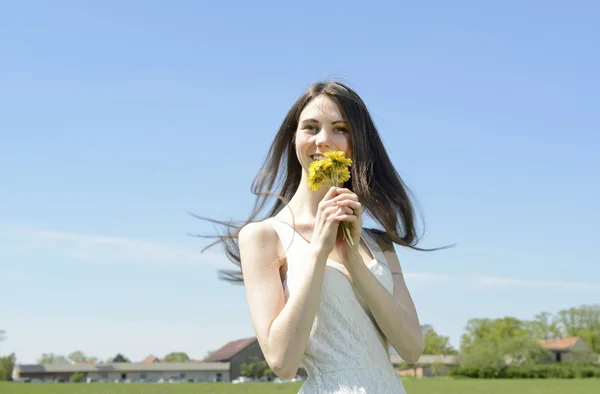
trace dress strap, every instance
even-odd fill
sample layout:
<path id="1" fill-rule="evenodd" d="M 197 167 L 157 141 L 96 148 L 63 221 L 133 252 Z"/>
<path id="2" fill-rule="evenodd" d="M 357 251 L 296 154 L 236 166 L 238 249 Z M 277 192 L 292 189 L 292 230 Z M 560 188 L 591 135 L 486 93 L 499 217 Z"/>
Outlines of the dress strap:
<path id="1" fill-rule="evenodd" d="M 271 224 L 277 233 L 282 243 L 285 250 L 291 249 L 294 245 L 300 235 L 288 224 L 273 217 L 267 219 Z"/>
<path id="2" fill-rule="evenodd" d="M 383 264 L 387 265 L 387 260 L 382 250 L 377 242 L 369 230 L 363 228 L 362 234 L 365 242 L 373 255 L 374 259 Z"/>

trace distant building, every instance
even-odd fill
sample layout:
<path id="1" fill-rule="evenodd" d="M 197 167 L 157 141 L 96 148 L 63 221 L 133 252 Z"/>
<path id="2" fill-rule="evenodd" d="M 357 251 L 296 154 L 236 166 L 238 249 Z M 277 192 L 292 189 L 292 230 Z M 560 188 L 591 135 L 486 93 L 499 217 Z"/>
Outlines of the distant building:
<path id="1" fill-rule="evenodd" d="M 589 361 L 598 362 L 600 357 L 594 352 L 592 348 L 579 337 L 568 337 L 566 338 L 562 338 L 542 340 L 541 339 L 540 344 L 552 353 L 552 362 L 573 362 L 589 360 Z"/>
<path id="2" fill-rule="evenodd" d="M 150 356 L 140 362 L 143 363 L 148 364 L 160 362 L 162 361 L 158 358 L 154 356 Z"/>
<path id="3" fill-rule="evenodd" d="M 16 364 L 12 374 L 13 380 L 31 379 L 69 381 L 72 375 L 78 372 L 83 373 L 86 378 L 95 381 L 123 381 L 128 380 L 133 382 L 166 380 L 170 379 L 182 381 L 230 381 L 229 370 L 229 363 L 192 362 L 180 363 L 172 363 L 162 362 L 146 363 L 139 363 L 78 364 Z"/>
<path id="4" fill-rule="evenodd" d="M 221 381 L 228 382 L 241 376 L 241 365 L 255 357 L 264 361 L 264 356 L 256 338 L 252 337 L 232 341 L 227 343 L 219 349 L 211 353 L 202 360 L 179 363 L 171 363 L 162 361 L 156 357 L 151 356 L 137 363 L 79 364 L 16 364 L 13 370 L 13 380 L 28 379 L 55 380 L 69 381 L 76 372 L 83 373 L 88 380 L 101 381 L 129 380 L 133 382 L 138 381 L 157 381 L 161 379 L 187 380 L 192 381 Z M 304 371 L 300 370 L 299 375 Z"/>
<path id="5" fill-rule="evenodd" d="M 265 359 L 256 337 L 250 337 L 229 342 L 219 349 L 211 353 L 201 361 L 204 362 L 213 362 L 226 363 L 230 364 L 229 373 L 231 380 L 238 378 L 241 374 L 241 365 L 255 357 L 261 360 L 265 360 Z"/>
<path id="6" fill-rule="evenodd" d="M 217 350 L 211 353 L 201 361 L 204 362 L 208 362 L 229 363 L 229 375 L 231 380 L 238 378 L 241 373 L 241 365 L 250 359 L 256 357 L 261 360 L 265 359 L 257 340 L 254 336 L 250 338 L 239 339 L 227 343 Z"/>
<path id="7" fill-rule="evenodd" d="M 450 369 L 460 365 L 459 356 L 455 355 L 422 355 L 417 362 L 408 366 L 404 360 L 397 354 L 392 354 L 390 357 L 392 362 L 396 367 L 397 373 L 402 376 L 424 377 L 433 376 L 443 376 L 448 374 Z"/>

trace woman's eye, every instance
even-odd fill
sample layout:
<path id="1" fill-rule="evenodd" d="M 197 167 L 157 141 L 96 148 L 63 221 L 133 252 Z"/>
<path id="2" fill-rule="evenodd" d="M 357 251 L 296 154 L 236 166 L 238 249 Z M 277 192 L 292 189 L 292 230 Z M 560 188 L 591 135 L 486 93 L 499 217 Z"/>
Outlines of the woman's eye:
<path id="1" fill-rule="evenodd" d="M 345 133 L 348 132 L 348 129 L 344 127 L 338 127 L 334 129 L 334 131 L 339 132 Z"/>
<path id="2" fill-rule="evenodd" d="M 305 130 L 314 131 L 316 131 L 316 127 L 313 125 L 307 125 L 303 128 L 305 128 Z"/>

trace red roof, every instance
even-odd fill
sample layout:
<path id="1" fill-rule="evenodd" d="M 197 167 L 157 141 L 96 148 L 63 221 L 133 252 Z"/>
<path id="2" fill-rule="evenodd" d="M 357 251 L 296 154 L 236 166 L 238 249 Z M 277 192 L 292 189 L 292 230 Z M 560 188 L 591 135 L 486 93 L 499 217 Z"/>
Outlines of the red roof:
<path id="1" fill-rule="evenodd" d="M 205 362 L 228 362 L 236 355 L 248 346 L 255 342 L 257 340 L 255 336 L 251 338 L 248 338 L 232 341 L 224 345 L 224 346 L 208 355 L 208 356 L 201 361 Z"/>
<path id="2" fill-rule="evenodd" d="M 141 361 L 141 363 L 146 363 L 148 364 L 153 363 L 160 362 L 160 361 L 157 357 L 153 356 L 151 356 Z"/>
<path id="3" fill-rule="evenodd" d="M 578 337 L 569 337 L 567 338 L 561 338 L 555 339 L 541 340 L 540 343 L 545 347 L 551 350 L 567 350 L 571 349 L 580 338 Z"/>

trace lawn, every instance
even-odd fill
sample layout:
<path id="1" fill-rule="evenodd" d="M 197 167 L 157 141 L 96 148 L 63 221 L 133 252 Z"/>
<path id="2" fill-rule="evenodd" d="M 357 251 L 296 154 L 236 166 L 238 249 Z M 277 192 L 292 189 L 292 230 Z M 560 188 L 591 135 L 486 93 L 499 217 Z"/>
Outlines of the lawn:
<path id="1" fill-rule="evenodd" d="M 150 394 L 297 394 L 301 384 L 297 383 L 274 384 L 270 383 L 249 383 L 237 385 L 226 383 L 152 384 L 115 384 L 108 383 L 80 384 L 56 383 L 52 384 L 0 383 L 0 393 L 5 394 Z M 408 394 L 553 394 L 575 393 L 580 394 L 600 394 L 600 379 L 570 380 L 566 379 L 558 380 L 481 380 L 438 378 L 421 379 L 403 378 Z"/>

